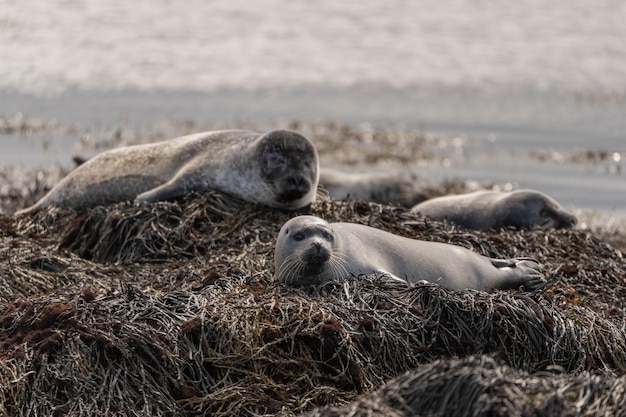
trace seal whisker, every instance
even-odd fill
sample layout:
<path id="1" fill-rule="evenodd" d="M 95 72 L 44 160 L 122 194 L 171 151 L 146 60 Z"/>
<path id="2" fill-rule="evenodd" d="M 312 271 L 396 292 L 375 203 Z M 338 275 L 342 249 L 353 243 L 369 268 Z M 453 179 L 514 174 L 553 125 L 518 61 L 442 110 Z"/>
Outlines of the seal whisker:
<path id="1" fill-rule="evenodd" d="M 333 252 L 333 257 L 337 258 L 341 261 L 345 263 L 348 256 L 349 255 L 337 252 Z"/>
<path id="2" fill-rule="evenodd" d="M 288 271 L 287 272 L 289 280 L 292 284 L 297 278 L 297 277 L 301 276 L 307 264 L 304 262 L 299 254 L 294 254 L 294 256 L 290 257 L 289 262 L 290 262 Z"/>
<path id="3" fill-rule="evenodd" d="M 350 275 L 346 267 L 348 264 L 346 260 L 342 256 L 338 256 L 334 253 L 330 260 L 330 266 L 332 270 L 332 275 L 338 279 L 347 277 Z"/>
<path id="4" fill-rule="evenodd" d="M 304 264 L 300 258 L 299 254 L 293 254 L 284 259 L 284 260 L 279 267 L 279 279 L 280 279 L 286 282 L 292 282 L 292 277 L 298 276 L 301 271 L 304 267 Z"/>

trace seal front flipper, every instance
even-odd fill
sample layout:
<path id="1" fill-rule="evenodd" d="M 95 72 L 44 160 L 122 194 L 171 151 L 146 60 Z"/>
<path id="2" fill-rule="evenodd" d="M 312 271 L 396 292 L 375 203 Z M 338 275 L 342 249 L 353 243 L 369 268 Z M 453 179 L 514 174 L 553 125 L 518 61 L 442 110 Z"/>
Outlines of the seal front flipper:
<path id="1" fill-rule="evenodd" d="M 170 181 L 162 185 L 147 191 L 140 194 L 135 198 L 135 202 L 153 202 L 157 201 L 173 199 L 180 196 L 184 194 L 185 190 L 178 182 L 174 181 Z"/>
<path id="2" fill-rule="evenodd" d="M 19 210 L 12 215 L 16 217 L 20 216 L 25 215 L 30 215 L 34 214 L 40 210 L 41 210 L 43 206 L 39 203 L 37 203 L 33 205 Z"/>
<path id="3" fill-rule="evenodd" d="M 395 282 L 399 282 L 404 284 L 408 284 L 408 281 L 397 276 L 385 270 L 381 269 L 378 269 L 373 272 L 376 274 L 383 275 L 390 278 L 391 279 Z"/>
<path id="4" fill-rule="evenodd" d="M 507 267 L 514 268 L 518 264 L 522 262 L 531 262 L 535 264 L 540 267 L 539 263 L 535 258 L 531 258 L 521 257 L 523 258 L 501 259 L 490 258 L 492 265 L 497 268 L 503 268 Z"/>

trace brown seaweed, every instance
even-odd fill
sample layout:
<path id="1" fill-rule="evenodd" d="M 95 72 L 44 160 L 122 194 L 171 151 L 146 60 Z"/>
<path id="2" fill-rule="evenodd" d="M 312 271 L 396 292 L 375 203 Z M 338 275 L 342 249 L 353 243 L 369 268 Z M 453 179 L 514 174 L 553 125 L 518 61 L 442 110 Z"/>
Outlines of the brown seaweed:
<path id="1" fill-rule="evenodd" d="M 437 364 L 453 374 L 469 368 L 475 355 L 486 355 L 523 376 L 560 368 L 563 388 L 577 383 L 587 373 L 609 375 L 611 383 L 594 385 L 598 396 L 610 396 L 626 370 L 626 339 L 623 328 L 626 268 L 622 253 L 588 232 L 577 230 L 520 231 L 506 229 L 479 234 L 417 216 L 399 208 L 363 202 L 320 201 L 296 213 L 285 213 L 245 203 L 219 193 L 193 194 L 179 201 L 137 205 L 123 203 L 80 213 L 67 209 L 47 209 L 30 218 L 0 217 L 2 303 L 0 309 L 0 398 L 5 415 L 39 415 L 55 410 L 58 415 L 120 414 L 127 415 L 292 415 L 316 407 L 370 399 L 368 393 L 410 369 L 418 377 Z M 543 262 L 549 285 L 536 293 L 455 291 L 433 284 L 405 287 L 376 276 L 355 278 L 314 289 L 292 288 L 273 281 L 273 246 L 276 232 L 287 218 L 307 212 L 330 220 L 354 221 L 406 236 L 461 245 L 483 254 L 497 257 L 532 256 Z M 548 407 L 554 400 L 539 384 L 533 394 L 538 407 Z M 495 382 L 492 388 L 503 396 L 520 391 Z M 493 359 L 481 359 L 473 372 L 481 376 L 480 367 Z M 397 406 L 381 400 L 376 406 L 393 408 Z M 454 383 L 424 379 L 421 384 Z"/>

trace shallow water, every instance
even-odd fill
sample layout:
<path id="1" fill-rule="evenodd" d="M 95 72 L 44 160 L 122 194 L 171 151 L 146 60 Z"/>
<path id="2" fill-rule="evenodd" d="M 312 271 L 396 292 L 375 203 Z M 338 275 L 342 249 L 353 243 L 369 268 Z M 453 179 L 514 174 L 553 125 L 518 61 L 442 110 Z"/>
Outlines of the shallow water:
<path id="1" fill-rule="evenodd" d="M 308 3 L 283 0 L 259 0 L 251 3 L 243 0 L 189 0 L 183 4 L 149 0 L 94 0 L 2 1 L 0 5 L 0 39 L 3 45 L 0 55 L 0 87 L 33 92 L 52 92 L 74 87 L 89 90 L 210 90 L 223 87 L 254 89 L 312 84 L 348 85 L 377 82 L 397 86 L 422 85 L 497 85 L 591 91 L 624 91 L 626 67 L 623 42 L 626 37 L 626 4 L 619 0 L 583 0 L 561 1 L 522 0 L 505 4 L 470 0 L 448 0 L 392 1 L 364 0 L 357 3 L 322 0 Z"/>
<path id="2" fill-rule="evenodd" d="M 423 182 L 456 176 L 541 189 L 568 206 L 626 212 L 626 182 L 622 173 L 626 148 L 626 62 L 623 45 L 626 34 L 626 4 L 619 1 L 592 1 L 546 2 L 524 0 L 504 5 L 466 0 L 381 1 L 338 4 L 325 0 L 314 4 L 288 2 L 284 0 L 186 2 L 184 6 L 144 0 L 135 2 L 70 0 L 7 2 L 0 3 L 0 116 L 56 121 L 65 128 L 29 135 L 2 135 L 0 162 L 34 166 L 55 163 L 69 164 L 70 156 L 80 150 L 80 135 L 68 133 L 67 126 L 79 126 L 84 130 L 153 127 L 168 120 L 194 120 L 200 125 L 214 123 L 227 127 L 243 121 L 270 127 L 278 121 L 291 120 L 317 121 L 336 120 L 347 123 L 417 129 L 459 139 L 447 164 L 414 167 Z M 537 161 L 528 152 L 585 150 L 604 150 L 621 158 L 583 163 Z"/>

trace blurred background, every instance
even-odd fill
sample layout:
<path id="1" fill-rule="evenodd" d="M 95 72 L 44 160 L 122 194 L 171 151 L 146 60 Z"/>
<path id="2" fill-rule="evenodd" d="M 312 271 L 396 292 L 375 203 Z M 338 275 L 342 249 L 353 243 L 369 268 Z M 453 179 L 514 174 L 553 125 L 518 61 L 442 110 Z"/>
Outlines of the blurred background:
<path id="1" fill-rule="evenodd" d="M 80 152 L 87 131 L 114 129 L 151 129 L 173 121 L 232 127 L 243 122 L 269 128 L 280 122 L 297 121 L 316 123 L 334 121 L 359 126 L 414 130 L 446 138 L 439 143 L 449 156 L 442 162 L 407 169 L 416 171 L 420 181 L 433 182 L 453 178 L 493 182 L 545 191 L 567 206 L 626 215 L 626 182 L 624 171 L 626 149 L 626 3 L 619 0 L 597 0 L 489 2 L 476 0 L 362 1 L 357 2 L 272 0 L 189 0 L 181 3 L 162 0 L 25 0 L 0 2 L 0 164 L 35 168 L 52 164 L 71 166 L 71 156 Z M 18 129 L 27 121 L 32 122 L 33 129 Z"/>

